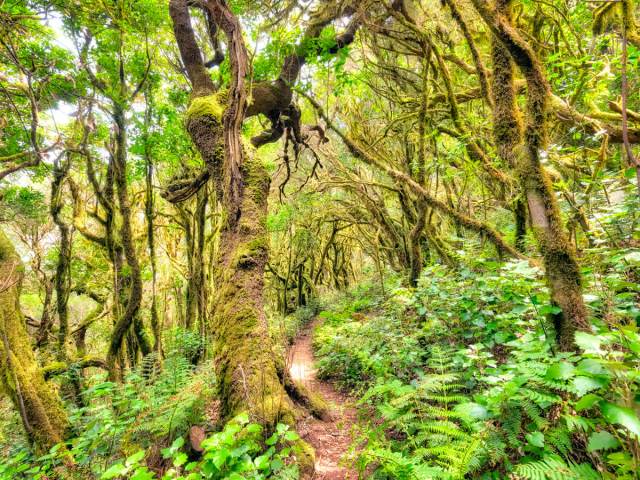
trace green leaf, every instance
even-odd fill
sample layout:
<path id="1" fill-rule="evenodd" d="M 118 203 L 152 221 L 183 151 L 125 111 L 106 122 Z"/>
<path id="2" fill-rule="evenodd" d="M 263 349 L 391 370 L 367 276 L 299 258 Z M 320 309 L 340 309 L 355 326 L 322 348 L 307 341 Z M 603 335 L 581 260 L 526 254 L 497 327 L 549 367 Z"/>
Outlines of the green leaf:
<path id="1" fill-rule="evenodd" d="M 262 432 L 262 426 L 254 423 L 252 424 L 247 425 L 246 430 L 248 433 L 255 434 Z"/>
<path id="2" fill-rule="evenodd" d="M 539 313 L 542 315 L 546 315 L 550 314 L 554 315 L 558 314 L 563 310 L 559 307 L 554 305 L 545 305 L 539 308 Z"/>
<path id="3" fill-rule="evenodd" d="M 458 405 L 453 409 L 457 412 L 468 416 L 469 418 L 477 420 L 484 420 L 488 418 L 488 411 L 486 407 L 480 404 L 472 402 L 466 402 Z"/>
<path id="4" fill-rule="evenodd" d="M 600 375 L 608 373 L 604 368 L 600 360 L 590 358 L 586 358 L 579 363 L 577 368 L 579 372 L 584 373 L 595 375 Z"/>
<path id="5" fill-rule="evenodd" d="M 631 179 L 635 178 L 636 174 L 636 167 L 630 167 L 624 170 L 624 177 L 627 179 Z"/>
<path id="6" fill-rule="evenodd" d="M 602 414 L 606 421 L 612 424 L 617 424 L 623 426 L 632 433 L 640 437 L 640 420 L 636 414 L 635 411 L 630 408 L 621 406 L 607 402 L 601 402 L 600 405 Z"/>
<path id="7" fill-rule="evenodd" d="M 597 432 L 593 432 L 589 439 L 588 446 L 588 451 L 592 452 L 595 451 L 613 449 L 618 447 L 619 443 L 617 439 L 607 431 L 601 431 Z"/>
<path id="8" fill-rule="evenodd" d="M 185 441 L 183 437 L 178 437 L 172 442 L 171 449 L 171 450 L 175 451 L 182 447 L 184 445 Z"/>
<path id="9" fill-rule="evenodd" d="M 578 395 L 582 396 L 586 394 L 591 391 L 596 390 L 606 385 L 606 381 L 590 377 L 581 376 L 577 376 L 572 380 L 573 387 Z"/>
<path id="10" fill-rule="evenodd" d="M 593 394 L 587 394 L 578 401 L 575 405 L 575 409 L 579 412 L 593 407 L 598 401 L 602 400 L 600 396 Z"/>
<path id="11" fill-rule="evenodd" d="M 106 480 L 111 479 L 117 477 L 121 475 L 127 471 L 126 467 L 122 463 L 118 463 L 113 465 L 108 469 L 100 476 L 101 480 Z"/>
<path id="12" fill-rule="evenodd" d="M 296 431 L 287 431 L 284 436 L 284 439 L 287 441 L 295 441 L 299 439 L 300 438 Z"/>
<path id="13" fill-rule="evenodd" d="M 277 443 L 278 439 L 277 433 L 275 433 L 269 437 L 265 442 L 265 444 L 271 446 L 271 445 L 275 445 Z"/>
<path id="14" fill-rule="evenodd" d="M 257 469 L 260 470 L 265 470 L 269 468 L 270 462 L 270 457 L 266 455 L 261 455 L 254 460 L 254 464 Z"/>
<path id="15" fill-rule="evenodd" d="M 221 469 L 230 455 L 229 449 L 222 448 L 216 451 L 212 454 L 211 459 L 213 464 L 217 469 Z"/>
<path id="16" fill-rule="evenodd" d="M 154 473 L 149 470 L 145 467 L 141 468 L 138 468 L 133 475 L 132 475 L 130 480 L 152 480 L 156 478 Z"/>
<path id="17" fill-rule="evenodd" d="M 235 417 L 234 420 L 236 422 L 242 425 L 247 425 L 245 424 L 249 423 L 249 417 L 248 413 L 244 412 Z"/>
<path id="18" fill-rule="evenodd" d="M 543 448 L 544 448 L 544 435 L 542 432 L 536 431 L 537 432 L 530 433 L 526 435 L 526 440 L 527 438 L 528 443 L 536 447 Z"/>
<path id="19" fill-rule="evenodd" d="M 601 349 L 600 348 L 601 341 L 599 337 L 578 330 L 575 334 L 575 341 L 578 346 L 587 353 L 600 353 Z"/>
<path id="20" fill-rule="evenodd" d="M 575 367 L 570 363 L 565 361 L 561 361 L 556 363 L 548 368 L 546 374 L 546 378 L 551 380 L 556 379 L 561 379 L 565 380 L 570 378 L 574 375 Z"/>
<path id="21" fill-rule="evenodd" d="M 125 462 L 127 466 L 131 466 L 131 465 L 139 463 L 144 457 L 145 455 L 145 450 L 141 450 L 128 457 Z"/>
<path id="22" fill-rule="evenodd" d="M 174 466 L 179 467 L 186 463 L 186 462 L 188 458 L 186 454 L 184 453 L 179 453 L 174 459 L 173 464 Z"/>

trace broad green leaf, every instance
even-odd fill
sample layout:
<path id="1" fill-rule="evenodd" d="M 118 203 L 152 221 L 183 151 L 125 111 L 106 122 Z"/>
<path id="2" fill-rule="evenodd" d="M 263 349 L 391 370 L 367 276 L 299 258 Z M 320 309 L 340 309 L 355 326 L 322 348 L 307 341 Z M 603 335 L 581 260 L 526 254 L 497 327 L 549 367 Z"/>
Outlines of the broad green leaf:
<path id="1" fill-rule="evenodd" d="M 261 455 L 254 460 L 254 464 L 257 469 L 260 470 L 265 470 L 269 468 L 270 462 L 270 457 L 266 455 Z"/>
<path id="2" fill-rule="evenodd" d="M 126 465 L 129 466 L 138 463 L 143 459 L 145 455 L 145 451 L 144 450 L 140 450 L 126 459 Z"/>
<path id="3" fill-rule="evenodd" d="M 554 305 L 545 305 L 539 308 L 539 313 L 542 315 L 550 315 L 548 314 L 554 315 L 558 314 L 563 310 L 559 307 Z"/>
<path id="4" fill-rule="evenodd" d="M 188 459 L 187 455 L 185 453 L 181 452 L 174 458 L 173 465 L 177 467 L 179 467 L 186 463 Z"/>
<path id="5" fill-rule="evenodd" d="M 171 449 L 171 450 L 175 451 L 182 447 L 184 445 L 185 441 L 183 437 L 178 437 L 172 442 Z"/>
<path id="6" fill-rule="evenodd" d="M 106 480 L 118 477 L 127 471 L 126 467 L 122 463 L 118 463 L 113 465 L 108 469 L 100 476 L 101 480 Z"/>
<path id="7" fill-rule="evenodd" d="M 556 363 L 548 368 L 546 375 L 546 379 L 561 379 L 565 380 L 571 378 L 576 368 L 570 363 L 565 361 L 561 361 Z"/>
<path id="8" fill-rule="evenodd" d="M 591 391 L 596 390 L 606 385 L 606 382 L 603 380 L 590 377 L 578 376 L 573 379 L 572 383 L 575 390 L 580 397 L 586 394 Z"/>
<path id="9" fill-rule="evenodd" d="M 578 346 L 587 353 L 598 353 L 601 351 L 600 346 L 601 342 L 600 338 L 594 335 L 580 331 L 575 332 L 575 341 Z"/>
<path id="10" fill-rule="evenodd" d="M 593 394 L 588 394 L 583 397 L 575 404 L 575 409 L 579 412 L 591 408 L 598 402 L 602 400 L 600 396 Z"/>
<path id="11" fill-rule="evenodd" d="M 537 432 L 530 433 L 525 436 L 529 444 L 530 444 L 536 447 L 543 448 L 544 448 L 544 434 L 539 431 L 535 431 Z"/>
<path id="12" fill-rule="evenodd" d="M 640 420 L 634 410 L 630 408 L 607 402 L 601 402 L 600 406 L 603 417 L 611 424 L 617 424 L 624 427 L 635 435 L 640 436 Z"/>
<path id="13" fill-rule="evenodd" d="M 488 411 L 486 407 L 480 404 L 472 402 L 468 402 L 457 405 L 454 409 L 455 411 L 466 415 L 470 418 L 478 420 L 483 420 L 488 418 Z"/>
<path id="14" fill-rule="evenodd" d="M 593 432 L 589 439 L 588 445 L 588 449 L 590 452 L 602 450 L 607 450 L 616 448 L 620 445 L 617 439 L 607 431 L 600 431 L 598 432 Z"/>
<path id="15" fill-rule="evenodd" d="M 132 475 L 130 480 L 152 480 L 156 478 L 155 474 L 149 470 L 145 467 L 143 468 L 138 468 L 134 474 Z"/>

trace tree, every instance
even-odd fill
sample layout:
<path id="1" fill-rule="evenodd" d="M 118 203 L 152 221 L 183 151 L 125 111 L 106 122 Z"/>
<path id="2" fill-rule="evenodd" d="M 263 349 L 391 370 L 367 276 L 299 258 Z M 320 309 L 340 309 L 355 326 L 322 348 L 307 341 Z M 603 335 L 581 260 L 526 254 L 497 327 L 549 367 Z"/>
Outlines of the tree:
<path id="1" fill-rule="evenodd" d="M 0 277 L 2 281 L 0 288 L 0 315 L 1 319 L 0 334 L 2 338 L 0 345 L 0 370 L 2 386 L 19 413 L 27 436 L 39 448 L 45 450 L 64 439 L 68 425 L 67 416 L 55 391 L 45 381 L 42 371 L 36 361 L 25 326 L 25 321 L 20 310 L 19 297 L 24 272 L 19 256 L 4 232 L 0 231 Z"/>

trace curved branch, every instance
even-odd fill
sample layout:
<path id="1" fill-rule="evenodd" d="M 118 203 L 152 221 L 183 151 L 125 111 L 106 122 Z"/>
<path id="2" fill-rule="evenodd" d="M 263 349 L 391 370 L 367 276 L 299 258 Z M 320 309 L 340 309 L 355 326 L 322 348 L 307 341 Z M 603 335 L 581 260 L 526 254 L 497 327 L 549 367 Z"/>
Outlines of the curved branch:
<path id="1" fill-rule="evenodd" d="M 301 93 L 316 110 L 319 116 L 326 122 L 327 126 L 337 134 L 352 154 L 366 163 L 385 173 L 395 180 L 408 186 L 414 193 L 418 195 L 431 207 L 440 212 L 445 214 L 465 228 L 485 236 L 488 240 L 492 242 L 501 253 L 518 258 L 526 258 L 506 241 L 499 232 L 488 225 L 467 216 L 455 210 L 436 198 L 427 190 L 405 173 L 394 169 L 382 163 L 358 145 L 333 124 L 320 105 L 311 97 L 301 91 Z"/>
<path id="2" fill-rule="evenodd" d="M 181 57 L 189 79 L 192 85 L 194 96 L 201 96 L 211 94 L 216 90 L 205 66 L 200 48 L 197 44 L 191 21 L 187 0 L 170 0 L 169 5 L 169 12 L 173 22 L 173 27 L 174 33 L 179 49 Z"/>

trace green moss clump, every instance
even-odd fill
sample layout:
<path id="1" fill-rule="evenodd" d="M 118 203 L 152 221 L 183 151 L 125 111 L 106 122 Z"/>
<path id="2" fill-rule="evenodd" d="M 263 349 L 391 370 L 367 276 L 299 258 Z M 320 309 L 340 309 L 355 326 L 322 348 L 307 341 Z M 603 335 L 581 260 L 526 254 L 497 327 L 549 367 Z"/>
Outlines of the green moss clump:
<path id="1" fill-rule="evenodd" d="M 304 475 L 313 475 L 315 468 L 315 450 L 310 444 L 299 438 L 292 446 L 292 449 L 295 456 L 301 472 Z"/>
<path id="2" fill-rule="evenodd" d="M 194 118 L 209 116 L 213 117 L 219 121 L 221 121 L 224 111 L 224 106 L 220 103 L 219 94 L 213 94 L 211 95 L 196 97 L 192 99 L 186 113 L 186 118 L 187 122 Z"/>

